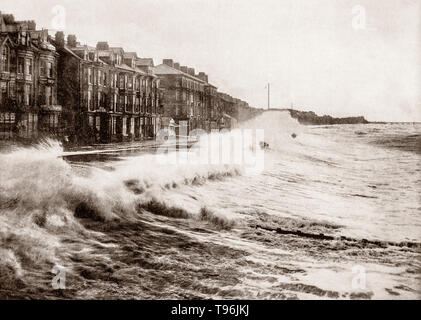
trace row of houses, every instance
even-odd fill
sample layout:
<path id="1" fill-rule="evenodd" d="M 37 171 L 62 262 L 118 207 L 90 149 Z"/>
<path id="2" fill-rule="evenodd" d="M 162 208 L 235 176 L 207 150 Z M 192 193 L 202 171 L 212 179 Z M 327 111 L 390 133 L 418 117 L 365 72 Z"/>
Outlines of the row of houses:
<path id="1" fill-rule="evenodd" d="M 217 87 L 209 82 L 208 75 L 203 72 L 196 73 L 194 68 L 181 65 L 171 59 L 164 59 L 162 64 L 155 65 L 153 59 L 140 57 L 136 52 L 128 52 L 120 47 L 112 47 L 106 41 L 98 42 L 95 46 L 81 45 L 74 34 L 65 36 L 63 32 L 58 32 L 53 36 L 46 30 L 36 30 L 35 21 L 15 21 L 13 15 L 0 13 L 0 139 L 31 139 L 47 135 L 54 135 L 74 143 L 102 143 L 150 139 L 154 139 L 160 129 L 168 128 L 173 129 L 178 133 L 200 129 L 207 132 L 217 129 L 230 129 L 236 125 L 240 110 L 251 109 L 246 102 L 234 98 L 227 94 L 219 92 Z"/>

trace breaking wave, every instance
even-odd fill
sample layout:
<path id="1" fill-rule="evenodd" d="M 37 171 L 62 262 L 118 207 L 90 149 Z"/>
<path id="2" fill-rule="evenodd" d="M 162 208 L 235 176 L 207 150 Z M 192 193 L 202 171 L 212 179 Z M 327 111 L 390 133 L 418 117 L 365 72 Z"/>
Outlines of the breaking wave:
<path id="1" fill-rule="evenodd" d="M 107 161 L 73 161 L 56 140 L 46 140 L 31 147 L 11 149 L 0 154 L 0 297 L 13 298 L 94 298 L 101 291 L 101 297 L 168 298 L 296 298 L 310 294 L 334 298 L 359 296 L 370 298 L 374 293 L 323 289 L 318 282 L 295 282 L 298 276 L 315 272 L 313 259 L 322 260 L 333 255 L 333 259 L 362 257 L 371 263 L 391 259 L 403 265 L 409 260 L 407 255 L 416 256 L 420 241 L 415 228 L 419 222 L 415 188 L 419 174 L 411 165 L 416 159 L 405 155 L 402 168 L 395 173 L 389 162 L 391 156 L 395 164 L 400 162 L 400 154 L 379 150 L 373 160 L 369 144 L 377 144 L 381 129 L 331 127 L 306 129 L 284 112 L 271 111 L 241 125 L 239 129 L 264 130 L 264 137 L 253 137 L 240 145 L 242 153 L 263 151 L 264 170 L 250 175 L 245 164 L 233 162 L 202 163 L 198 161 L 182 163 L 160 162 L 155 154 L 118 155 Z M 205 135 L 188 151 L 175 152 L 225 156 L 220 144 L 215 147 L 211 142 L 220 139 L 236 139 L 232 132 L 221 135 Z M 52 267 L 65 266 L 70 289 L 65 291 L 51 290 Z M 281 249 L 297 254 L 300 263 L 280 267 L 277 263 L 283 264 L 290 259 Z M 396 191 L 406 198 L 405 207 L 396 208 L 397 202 L 389 199 Z M 404 186 L 389 185 L 388 181 L 397 177 L 408 184 Z M 406 268 L 416 275 L 420 267 L 411 261 Z M 383 168 L 383 175 L 370 175 L 376 165 Z M 350 136 L 357 136 L 353 148 L 345 147 Z M 393 230 L 397 225 L 407 237 L 401 239 Z M 383 253 L 363 251 L 380 249 L 391 250 Z M 403 214 L 409 219 L 406 225 L 401 224 Z M 83 159 L 89 156 L 82 150 L 78 155 Z M 261 142 L 269 147 L 260 151 Z M 304 267 L 302 259 L 310 259 Z"/>
<path id="2" fill-rule="evenodd" d="M 163 191 L 174 189 L 184 185 L 198 186 L 210 181 L 220 180 L 241 174 L 241 167 L 228 165 L 214 166 L 162 166 L 156 163 L 153 155 L 145 155 L 126 160 L 117 164 L 111 171 L 100 167 L 82 166 L 74 166 L 63 159 L 63 149 L 57 141 L 46 140 L 35 146 L 27 148 L 16 148 L 9 152 L 0 154 L 0 241 L 1 245 L 0 256 L 1 281 L 3 289 L 15 289 L 23 286 L 22 282 L 34 268 L 40 267 L 49 270 L 56 264 L 60 264 L 76 252 L 63 247 L 63 236 L 70 238 L 90 238 L 92 231 L 84 228 L 83 219 L 102 222 L 135 222 L 142 210 L 146 210 L 151 213 L 176 218 L 191 218 L 196 215 L 198 219 L 207 220 L 220 225 L 222 220 L 218 220 L 215 216 L 198 217 L 198 212 L 192 213 L 157 199 Z M 60 254 L 64 250 L 66 255 Z"/>

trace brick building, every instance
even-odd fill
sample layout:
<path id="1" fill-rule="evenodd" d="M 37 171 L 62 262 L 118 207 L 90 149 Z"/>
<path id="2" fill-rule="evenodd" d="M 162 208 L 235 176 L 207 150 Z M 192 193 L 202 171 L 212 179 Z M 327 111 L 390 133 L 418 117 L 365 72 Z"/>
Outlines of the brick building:
<path id="1" fill-rule="evenodd" d="M 36 30 L 36 25 L 34 21 L 15 21 L 13 15 L 0 13 L 0 139 L 36 138 L 45 134 L 60 134 L 61 130 L 60 121 L 62 109 L 57 103 L 57 61 L 58 55 L 55 48 L 52 44 L 47 30 Z"/>
<path id="2" fill-rule="evenodd" d="M 126 52 L 122 47 L 110 47 L 107 42 L 98 42 L 95 47 L 80 44 L 74 35 L 69 35 L 66 40 L 63 32 L 57 32 L 55 37 L 51 37 L 46 30 L 36 30 L 35 21 L 15 21 L 13 15 L 0 13 L 0 139 L 33 138 L 52 134 L 75 143 L 105 143 L 155 138 L 159 129 L 169 127 L 176 129 L 176 134 L 180 133 L 180 126 L 186 126 L 186 134 L 195 129 L 201 129 L 208 132 L 212 130 L 233 127 L 238 118 L 248 119 L 253 113 L 247 103 L 220 92 L 208 80 L 208 75 L 202 72 L 196 74 L 194 69 L 175 63 L 170 59 L 164 59 L 162 64 L 155 66 L 152 58 L 141 58 L 134 52 Z"/>
<path id="3" fill-rule="evenodd" d="M 177 128 L 184 123 L 187 127 L 187 133 L 195 129 L 202 129 L 208 131 L 211 129 L 211 123 L 212 115 L 216 119 L 216 87 L 208 83 L 208 76 L 204 73 L 195 74 L 195 70 L 186 66 L 182 66 L 178 63 L 174 63 L 172 59 L 164 59 L 162 64 L 155 67 L 154 72 L 161 80 L 161 87 L 163 91 L 163 113 L 164 117 L 174 119 Z M 180 130 L 176 130 L 177 135 Z"/>
<path id="4" fill-rule="evenodd" d="M 107 42 L 98 42 L 97 47 L 82 46 L 76 41 L 76 37 L 71 35 L 64 42 L 64 35 L 59 32 L 56 36 L 56 43 L 60 56 L 59 60 L 60 70 L 59 74 L 60 86 L 60 92 L 59 97 L 66 109 L 73 110 L 75 114 L 73 118 L 76 138 L 86 142 L 100 142 L 127 141 L 154 138 L 159 126 L 159 107 L 160 103 L 159 86 L 159 79 L 153 74 L 152 69 L 144 65 L 145 59 L 140 59 L 135 52 L 125 52 L 123 48 L 109 46 Z"/>

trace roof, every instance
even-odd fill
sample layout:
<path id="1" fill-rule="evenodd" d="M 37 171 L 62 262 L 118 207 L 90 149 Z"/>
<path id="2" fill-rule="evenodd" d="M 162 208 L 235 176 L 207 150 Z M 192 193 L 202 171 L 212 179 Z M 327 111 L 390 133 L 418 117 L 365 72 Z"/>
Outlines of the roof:
<path id="1" fill-rule="evenodd" d="M 66 45 L 63 46 L 65 47 L 61 48 L 67 53 L 80 60 L 84 60 L 82 58 L 77 55 Z"/>
<path id="2" fill-rule="evenodd" d="M 13 42 L 7 34 L 4 36 L 0 36 L 0 46 L 3 46 L 7 41 L 10 42 L 11 45 L 14 46 Z"/>
<path id="3" fill-rule="evenodd" d="M 217 89 L 217 87 L 216 86 L 209 83 L 206 83 L 206 86 L 209 86 L 214 88 Z"/>
<path id="4" fill-rule="evenodd" d="M 112 51 L 106 50 L 98 50 L 98 56 L 101 57 L 110 57 L 112 55 Z"/>
<path id="5" fill-rule="evenodd" d="M 115 53 L 124 53 L 124 49 L 121 47 L 111 47 L 108 49 Z"/>
<path id="6" fill-rule="evenodd" d="M 147 75 L 149 74 L 140 69 L 136 67 L 135 70 L 137 72 L 143 75 Z"/>
<path id="7" fill-rule="evenodd" d="M 78 45 L 75 47 L 71 49 L 74 50 L 83 50 L 92 51 L 96 50 L 96 48 L 91 46 L 85 45 Z"/>
<path id="8" fill-rule="evenodd" d="M 137 53 L 135 52 L 125 52 L 124 54 L 124 58 L 137 58 Z"/>
<path id="9" fill-rule="evenodd" d="M 136 65 L 143 66 L 149 66 L 153 67 L 154 65 L 153 58 L 138 58 L 136 61 Z"/>
<path id="10" fill-rule="evenodd" d="M 187 73 L 182 72 L 182 71 L 169 66 L 165 64 L 161 64 L 155 67 L 154 68 L 154 73 L 157 75 L 182 75 L 202 83 L 204 84 L 208 84 L 207 83 L 200 79 Z"/>
<path id="11" fill-rule="evenodd" d="M 125 64 L 120 64 L 122 65 L 116 65 L 117 68 L 128 71 L 132 71 L 135 72 L 136 70 L 130 67 Z"/>
<path id="12" fill-rule="evenodd" d="M 38 44 L 39 48 L 44 49 L 42 50 L 56 51 L 55 45 L 54 47 L 51 43 L 47 42 L 42 42 Z"/>

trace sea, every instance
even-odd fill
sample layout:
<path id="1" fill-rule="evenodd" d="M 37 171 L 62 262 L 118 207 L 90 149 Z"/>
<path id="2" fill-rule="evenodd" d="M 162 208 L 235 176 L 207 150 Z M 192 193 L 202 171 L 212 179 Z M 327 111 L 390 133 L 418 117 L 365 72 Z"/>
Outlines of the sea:
<path id="1" fill-rule="evenodd" d="M 158 145 L 153 143 L 140 147 L 118 144 L 87 149 L 67 150 L 52 138 L 30 146 L 3 149 L 0 153 L 0 298 L 11 299 L 421 299 L 421 123 L 376 123 L 352 125 L 302 126 L 286 112 L 269 111 L 242 124 L 235 131 L 201 135 L 196 143 L 175 145 L 171 138 Z"/>

